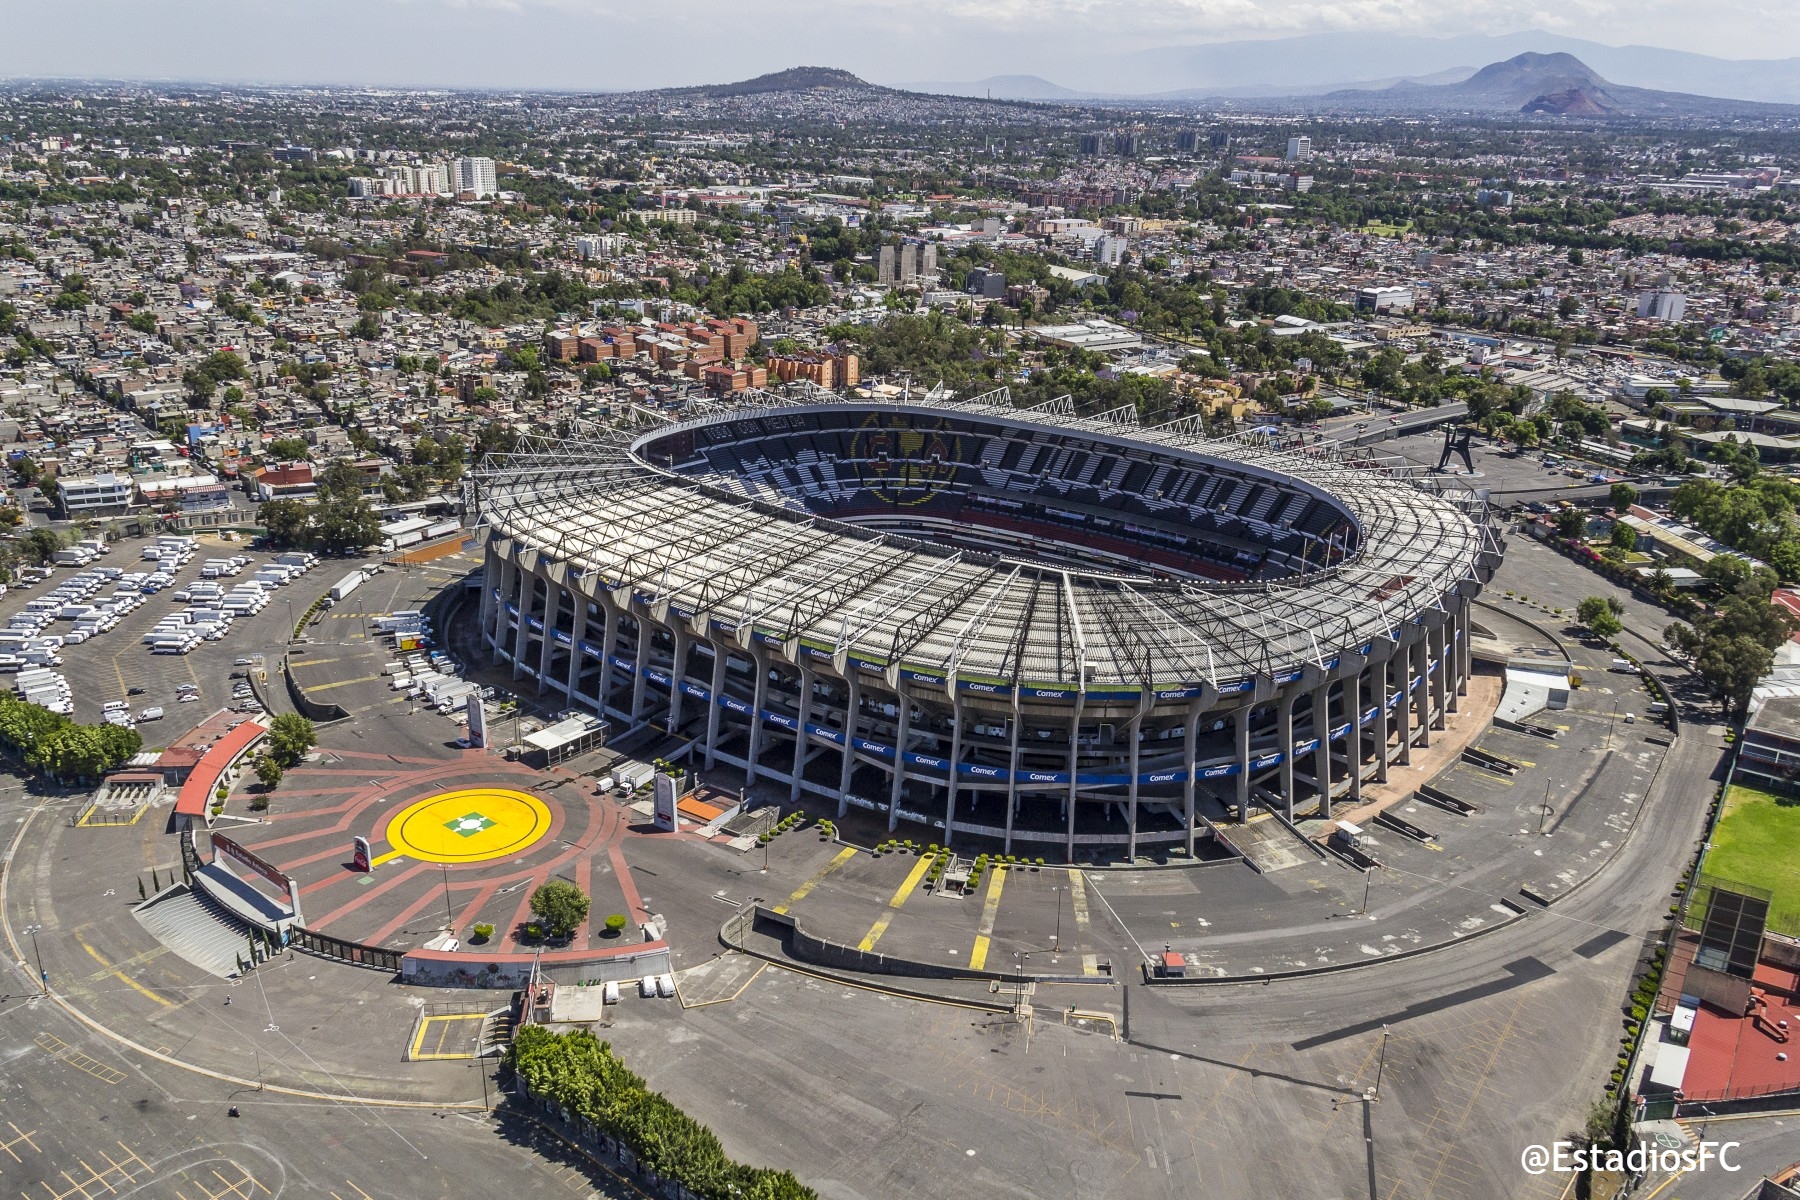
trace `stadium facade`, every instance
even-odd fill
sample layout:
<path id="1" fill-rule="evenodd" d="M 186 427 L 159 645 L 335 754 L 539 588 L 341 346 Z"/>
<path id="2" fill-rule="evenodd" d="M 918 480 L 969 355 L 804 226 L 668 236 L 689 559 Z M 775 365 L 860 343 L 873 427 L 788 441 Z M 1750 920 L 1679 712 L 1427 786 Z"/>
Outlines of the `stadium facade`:
<path id="1" fill-rule="evenodd" d="M 648 724 L 664 729 L 708 769 L 723 761 L 801 794 L 880 813 L 891 831 L 950 844 L 991 837 L 1011 853 L 1064 857 L 1185 848 L 1262 805 L 1289 819 L 1330 812 L 1428 743 L 1467 691 L 1471 602 L 1500 562 L 1501 544 L 1482 495 L 1412 464 L 1333 445 L 1279 446 L 1265 436 L 1203 437 L 1192 418 L 1146 429 L 1129 409 L 1083 418 L 1065 401 L 1018 409 L 1003 391 L 972 400 L 847 401 L 813 389 L 791 397 L 754 393 L 744 404 L 636 432 L 533 443 L 474 477 L 471 500 L 488 530 L 479 620 L 493 658 L 548 693 L 604 714 L 618 732 Z"/>

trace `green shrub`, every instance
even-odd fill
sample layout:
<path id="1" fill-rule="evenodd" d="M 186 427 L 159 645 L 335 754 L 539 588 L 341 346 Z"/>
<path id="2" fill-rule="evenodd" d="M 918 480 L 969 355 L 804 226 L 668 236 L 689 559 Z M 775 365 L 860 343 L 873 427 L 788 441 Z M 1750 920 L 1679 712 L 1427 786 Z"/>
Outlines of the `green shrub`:
<path id="1" fill-rule="evenodd" d="M 610 935 L 616 936 L 622 932 L 626 926 L 627 920 L 626 915 L 614 913 L 606 917 L 604 923 L 604 929 Z"/>
<path id="2" fill-rule="evenodd" d="M 534 1025 L 519 1029 L 508 1052 L 508 1063 L 534 1095 L 559 1106 L 633 1149 L 643 1166 L 658 1175 L 678 1180 L 704 1200 L 726 1200 L 735 1195 L 768 1200 L 818 1200 L 815 1192 L 801 1184 L 790 1172 L 747 1166 L 729 1160 L 715 1135 L 647 1086 L 646 1082 L 628 1069 L 609 1046 L 584 1029 L 558 1035 Z"/>

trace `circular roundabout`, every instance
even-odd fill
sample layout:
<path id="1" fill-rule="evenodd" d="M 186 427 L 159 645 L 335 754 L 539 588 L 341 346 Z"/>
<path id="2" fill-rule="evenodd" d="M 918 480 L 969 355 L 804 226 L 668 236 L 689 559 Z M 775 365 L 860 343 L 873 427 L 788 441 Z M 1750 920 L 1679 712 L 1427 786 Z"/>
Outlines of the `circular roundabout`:
<path id="1" fill-rule="evenodd" d="M 454 864 L 485 862 L 519 854 L 539 841 L 551 828 L 552 816 L 549 807 L 535 796 L 516 790 L 492 787 L 475 787 L 440 793 L 413 803 L 391 818 L 384 837 L 397 854 L 427 862 Z"/>

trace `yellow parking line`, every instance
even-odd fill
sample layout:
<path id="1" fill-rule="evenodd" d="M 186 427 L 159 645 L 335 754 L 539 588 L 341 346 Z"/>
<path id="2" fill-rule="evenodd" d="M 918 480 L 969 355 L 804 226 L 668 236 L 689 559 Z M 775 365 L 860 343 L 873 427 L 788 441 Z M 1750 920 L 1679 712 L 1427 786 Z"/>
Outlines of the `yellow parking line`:
<path id="1" fill-rule="evenodd" d="M 84 949 L 112 975 L 146 997 L 165 1007 L 174 1007 L 173 1003 L 125 975 L 122 971 L 115 968 L 92 946 L 78 938 Z"/>
<path id="2" fill-rule="evenodd" d="M 1081 871 L 1071 870 L 1069 874 L 1071 908 L 1078 930 L 1086 931 L 1089 924 L 1089 912 L 1084 877 Z"/>
<path id="3" fill-rule="evenodd" d="M 1005 871 L 997 867 L 992 869 L 978 934 L 975 940 L 969 965 L 972 970 L 984 969 L 990 943 L 990 938 L 997 916 L 1001 894 L 1004 885 Z"/>
<path id="4" fill-rule="evenodd" d="M 926 855 L 920 858 L 897 889 L 888 903 L 888 909 L 879 916 L 858 946 L 860 951 L 872 951 L 889 926 L 894 914 L 916 890 L 920 882 L 928 870 L 935 856 Z"/>
<path id="5" fill-rule="evenodd" d="M 347 680 L 338 681 L 321 685 L 312 685 L 307 688 L 308 693 L 377 680 L 384 676 L 378 674 L 374 674 Z"/>
<path id="6" fill-rule="evenodd" d="M 371 860 L 370 866 L 371 870 L 375 867 L 379 866 L 396 859 L 404 857 L 404 852 L 397 850 L 393 850 L 378 856 Z"/>
<path id="7" fill-rule="evenodd" d="M 824 867 L 795 890 L 784 903 L 775 907 L 772 911 L 778 914 L 786 914 L 794 904 L 805 898 L 824 878 L 854 857 L 858 851 L 853 847 L 847 847 L 836 856 Z"/>

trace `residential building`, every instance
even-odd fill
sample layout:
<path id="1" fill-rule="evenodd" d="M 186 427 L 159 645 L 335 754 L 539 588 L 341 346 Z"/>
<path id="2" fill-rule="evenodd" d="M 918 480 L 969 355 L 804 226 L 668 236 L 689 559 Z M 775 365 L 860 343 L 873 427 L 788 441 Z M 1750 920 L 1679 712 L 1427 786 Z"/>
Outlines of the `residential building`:
<path id="1" fill-rule="evenodd" d="M 1299 135 L 1288 138 L 1285 159 L 1289 162 L 1305 162 L 1310 160 L 1313 152 L 1310 137 L 1306 135 Z"/>
<path id="2" fill-rule="evenodd" d="M 1639 318 L 1674 323 L 1682 322 L 1686 309 L 1686 298 L 1682 293 L 1663 290 L 1640 292 L 1637 301 L 1636 313 Z"/>
<path id="3" fill-rule="evenodd" d="M 62 478 L 57 481 L 58 494 L 64 512 L 72 519 L 82 516 L 124 511 L 131 504 L 134 494 L 134 482 L 127 473 L 104 472 L 93 476 Z"/>
<path id="4" fill-rule="evenodd" d="M 498 191 L 494 159 L 483 157 L 464 157 L 456 159 L 452 165 L 454 190 L 459 196 L 472 194 L 474 198 L 480 199 L 493 195 Z"/>

